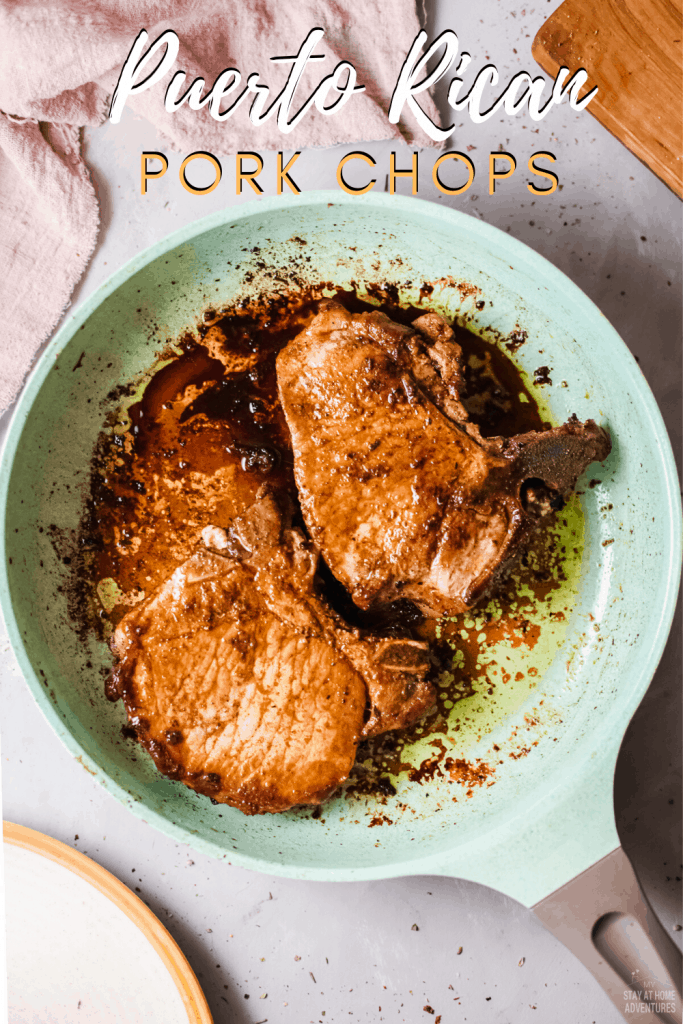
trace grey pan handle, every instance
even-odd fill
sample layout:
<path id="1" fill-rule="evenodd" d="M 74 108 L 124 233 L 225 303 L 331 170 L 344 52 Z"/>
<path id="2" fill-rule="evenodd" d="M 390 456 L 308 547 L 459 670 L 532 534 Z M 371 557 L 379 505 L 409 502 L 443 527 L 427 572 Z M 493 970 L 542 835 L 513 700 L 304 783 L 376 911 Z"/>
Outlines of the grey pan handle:
<path id="1" fill-rule="evenodd" d="M 534 906 L 533 910 L 547 928 L 578 957 L 598 981 L 627 1021 L 643 1024 L 682 1024 L 681 979 L 683 964 L 680 951 L 658 921 L 640 888 L 631 864 L 622 849 L 618 848 Z"/>

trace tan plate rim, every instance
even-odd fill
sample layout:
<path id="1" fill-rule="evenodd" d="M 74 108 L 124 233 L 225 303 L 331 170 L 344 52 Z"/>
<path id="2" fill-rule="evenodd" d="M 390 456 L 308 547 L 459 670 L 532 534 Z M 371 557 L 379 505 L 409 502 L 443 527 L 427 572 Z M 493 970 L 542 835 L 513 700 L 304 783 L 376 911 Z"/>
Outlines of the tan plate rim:
<path id="1" fill-rule="evenodd" d="M 32 851 L 59 864 L 87 882 L 123 911 L 148 940 L 164 964 L 180 995 L 190 1024 L 214 1024 L 205 996 L 189 963 L 174 939 L 146 904 L 123 883 L 103 867 L 82 853 L 55 839 L 30 828 L 3 820 L 3 841 Z"/>

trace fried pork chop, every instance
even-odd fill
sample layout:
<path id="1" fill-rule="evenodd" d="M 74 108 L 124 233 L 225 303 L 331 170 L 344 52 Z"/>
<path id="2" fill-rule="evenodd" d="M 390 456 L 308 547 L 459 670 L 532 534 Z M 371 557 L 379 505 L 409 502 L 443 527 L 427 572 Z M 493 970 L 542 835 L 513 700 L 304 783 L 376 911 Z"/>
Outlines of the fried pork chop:
<path id="1" fill-rule="evenodd" d="M 206 527 L 203 545 L 149 598 L 129 612 L 117 626 L 112 645 L 117 661 L 107 690 L 111 700 L 123 698 L 131 725 L 161 772 L 220 802 L 228 803 L 249 814 L 282 811 L 295 805 L 320 803 L 349 775 L 361 738 L 410 724 L 434 703 L 434 689 L 425 677 L 430 664 L 426 644 L 408 639 L 375 639 L 345 625 L 317 592 L 314 578 L 319 558 L 298 530 L 285 527 L 279 506 L 267 490 L 261 491 L 254 505 L 227 530 Z"/>
<path id="2" fill-rule="evenodd" d="M 558 428 L 506 438 L 484 438 L 470 421 L 462 401 L 461 351 L 446 320 L 429 312 L 405 328 L 378 312 L 351 315 L 336 301 L 325 300 L 310 325 L 284 348 L 277 357 L 278 390 L 293 442 L 295 476 L 305 522 L 311 537 L 330 568 L 360 608 L 369 609 L 400 598 L 410 598 L 426 616 L 462 612 L 492 590 L 540 520 L 560 507 L 589 463 L 607 458 L 611 447 L 609 435 L 592 421 L 571 421 Z"/>

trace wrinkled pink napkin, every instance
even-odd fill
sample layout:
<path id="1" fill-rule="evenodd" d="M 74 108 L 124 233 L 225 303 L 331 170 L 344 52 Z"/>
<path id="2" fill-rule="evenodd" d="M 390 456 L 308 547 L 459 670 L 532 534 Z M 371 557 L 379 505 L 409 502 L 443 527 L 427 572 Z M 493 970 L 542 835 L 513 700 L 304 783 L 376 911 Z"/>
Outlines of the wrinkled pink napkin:
<path id="1" fill-rule="evenodd" d="M 80 127 L 104 122 L 122 65 L 140 29 L 147 29 L 150 43 L 170 27 L 180 36 L 180 53 L 173 69 L 206 79 L 208 88 L 223 68 L 237 67 L 244 77 L 258 71 L 274 96 L 284 83 L 290 67 L 271 63 L 269 57 L 295 54 L 312 28 L 323 27 L 326 35 L 316 50 L 327 58 L 307 69 L 300 85 L 304 99 L 324 74 L 329 74 L 341 59 L 353 63 L 367 92 L 356 95 L 338 115 L 325 117 L 313 109 L 290 135 L 281 135 L 273 119 L 258 127 L 250 123 L 246 105 L 225 123 L 215 122 L 206 110 L 192 111 L 186 106 L 171 116 L 163 108 L 166 81 L 128 101 L 128 106 L 151 122 L 172 149 L 188 153 L 200 149 L 219 154 L 245 150 L 320 147 L 363 140 L 398 139 L 420 146 L 435 145 L 415 124 L 390 125 L 385 113 L 403 60 L 420 28 L 413 0 L 297 0 L 296 4 L 271 0 L 99 0 L 0 0 L 0 321 L 4 327 L 0 344 L 0 413 L 15 399 L 39 348 L 60 319 L 95 247 L 99 223 L 97 197 L 81 154 Z M 422 106 L 436 120 L 431 99 L 423 93 Z"/>

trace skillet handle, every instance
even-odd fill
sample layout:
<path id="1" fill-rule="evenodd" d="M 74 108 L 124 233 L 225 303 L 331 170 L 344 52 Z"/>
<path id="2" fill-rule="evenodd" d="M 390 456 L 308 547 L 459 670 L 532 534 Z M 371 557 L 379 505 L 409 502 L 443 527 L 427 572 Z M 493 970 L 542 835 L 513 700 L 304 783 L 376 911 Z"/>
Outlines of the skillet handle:
<path id="1" fill-rule="evenodd" d="M 618 848 L 534 906 L 533 910 L 547 928 L 580 959 L 597 980 L 627 1021 L 645 1024 L 682 1024 L 681 978 L 682 970 L 681 953 L 656 918 L 639 885 L 632 867 L 622 848 Z"/>

